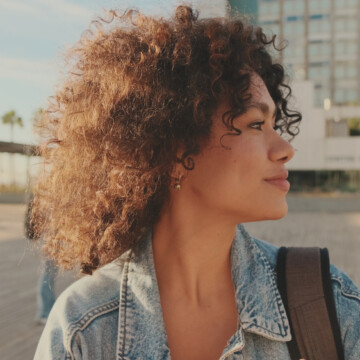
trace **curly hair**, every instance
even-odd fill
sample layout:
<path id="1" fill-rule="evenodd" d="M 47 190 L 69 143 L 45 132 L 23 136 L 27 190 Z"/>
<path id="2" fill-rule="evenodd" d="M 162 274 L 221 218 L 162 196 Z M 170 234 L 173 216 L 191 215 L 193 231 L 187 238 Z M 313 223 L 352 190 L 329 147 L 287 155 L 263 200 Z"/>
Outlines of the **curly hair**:
<path id="1" fill-rule="evenodd" d="M 284 70 L 281 64 L 274 62 L 270 51 L 280 51 L 275 44 L 275 36 L 268 38 L 261 29 L 249 25 L 240 17 L 208 19 L 199 19 L 198 13 L 188 6 L 179 6 L 171 19 L 148 17 L 135 10 L 129 10 L 122 14 L 114 10 L 109 11 L 106 18 L 99 18 L 70 51 L 68 76 L 48 106 L 41 128 L 47 131 L 49 137 L 39 146 L 44 162 L 44 169 L 34 190 L 35 195 L 32 213 L 32 220 L 36 234 L 46 239 L 44 251 L 67 270 L 81 264 L 82 271 L 88 273 L 113 260 L 129 249 L 135 251 L 144 235 L 157 221 L 164 202 L 168 199 L 172 170 L 179 161 L 190 171 L 195 165 L 191 156 L 200 152 L 202 141 L 209 137 L 212 121 L 211 117 L 222 100 L 227 99 L 232 109 L 222 118 L 230 133 L 242 134 L 232 123 L 235 118 L 246 111 L 251 97 L 249 90 L 251 73 L 256 72 L 263 80 L 277 108 L 276 125 L 282 134 L 297 135 L 301 114 L 288 108 L 288 100 L 292 93 L 285 80 Z M 180 142 L 186 151 L 178 159 L 177 152 Z"/>

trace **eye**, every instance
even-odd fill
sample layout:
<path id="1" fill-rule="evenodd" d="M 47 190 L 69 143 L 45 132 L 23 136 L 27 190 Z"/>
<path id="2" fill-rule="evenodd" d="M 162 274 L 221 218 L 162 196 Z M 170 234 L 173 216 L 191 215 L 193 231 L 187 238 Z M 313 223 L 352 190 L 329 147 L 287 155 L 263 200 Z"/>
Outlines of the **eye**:
<path id="1" fill-rule="evenodd" d="M 262 131 L 262 127 L 265 123 L 265 121 L 260 121 L 262 122 L 256 122 L 251 124 L 250 127 L 256 129 L 260 131 Z M 281 128 L 279 126 L 275 124 L 273 127 L 273 130 L 277 131 L 278 130 Z"/>
<path id="2" fill-rule="evenodd" d="M 251 124 L 250 127 L 254 129 L 258 129 L 256 130 L 262 131 L 262 127 L 265 123 L 265 121 L 260 121 L 262 122 L 256 122 Z"/>

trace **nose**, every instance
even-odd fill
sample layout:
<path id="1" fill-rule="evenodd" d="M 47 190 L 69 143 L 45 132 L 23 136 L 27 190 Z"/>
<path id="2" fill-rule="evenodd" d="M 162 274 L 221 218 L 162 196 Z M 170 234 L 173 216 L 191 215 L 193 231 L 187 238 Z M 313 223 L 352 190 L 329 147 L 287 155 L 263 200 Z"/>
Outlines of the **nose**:
<path id="1" fill-rule="evenodd" d="M 295 153 L 295 150 L 293 146 L 286 140 L 277 133 L 273 143 L 272 144 L 269 156 L 272 161 L 277 162 L 286 163 L 292 159 Z"/>

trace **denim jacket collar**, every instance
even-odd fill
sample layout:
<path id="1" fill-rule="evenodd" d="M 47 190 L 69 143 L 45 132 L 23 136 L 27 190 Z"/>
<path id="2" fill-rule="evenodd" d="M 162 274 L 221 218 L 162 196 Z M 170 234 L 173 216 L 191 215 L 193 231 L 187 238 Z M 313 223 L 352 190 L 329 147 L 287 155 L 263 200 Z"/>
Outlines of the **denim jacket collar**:
<path id="1" fill-rule="evenodd" d="M 284 306 L 277 285 L 276 277 L 274 271 L 266 257 L 255 242 L 246 231 L 243 226 L 239 225 L 236 230 L 231 252 L 232 272 L 237 306 L 241 323 L 244 330 L 264 336 L 272 340 L 283 341 L 287 341 L 291 340 L 290 329 Z"/>
<path id="2" fill-rule="evenodd" d="M 240 224 L 236 229 L 231 251 L 231 266 L 240 326 L 237 332 L 233 335 L 223 353 L 222 358 L 227 354 L 243 349 L 244 344 L 244 331 L 251 332 L 276 341 L 287 341 L 291 339 L 289 324 L 281 297 L 276 285 L 276 277 L 270 264 L 261 250 Z M 130 258 L 124 266 L 123 277 L 121 282 L 120 297 L 118 337 L 117 351 L 118 359 L 129 358 L 147 358 L 151 354 L 151 358 L 162 359 L 170 359 L 170 355 L 160 302 L 160 298 L 154 265 L 151 232 L 147 237 L 142 250 L 136 258 Z M 146 354 L 142 353 L 146 348 Z"/>

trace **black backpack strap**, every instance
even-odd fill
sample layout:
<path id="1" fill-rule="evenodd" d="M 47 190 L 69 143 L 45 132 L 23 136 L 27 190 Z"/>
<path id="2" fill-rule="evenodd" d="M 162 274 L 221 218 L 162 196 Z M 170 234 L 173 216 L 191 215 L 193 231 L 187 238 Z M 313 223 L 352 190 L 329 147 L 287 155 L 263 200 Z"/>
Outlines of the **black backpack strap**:
<path id="1" fill-rule="evenodd" d="M 278 255 L 277 272 L 279 289 L 290 323 L 292 339 L 288 344 L 289 352 L 292 359 L 321 360 L 343 360 L 344 358 L 339 326 L 337 319 L 331 284 L 328 253 L 326 249 L 312 248 L 281 248 Z"/>
<path id="2" fill-rule="evenodd" d="M 323 289 L 329 317 L 330 319 L 332 329 L 336 347 L 338 358 L 340 360 L 345 360 L 344 351 L 341 336 L 340 327 L 338 321 L 331 283 L 330 268 L 329 253 L 327 248 L 325 248 L 320 250 L 321 258 L 322 277 L 323 283 Z"/>
<path id="3" fill-rule="evenodd" d="M 300 353 L 295 337 L 293 330 L 292 321 L 291 317 L 289 315 L 288 302 L 286 284 L 286 257 L 288 248 L 284 247 L 281 247 L 278 252 L 276 272 L 277 272 L 277 278 L 278 288 L 283 301 L 283 302 L 289 322 L 290 326 L 291 337 L 292 337 L 291 341 L 287 343 L 289 352 L 292 360 L 298 360 L 301 358 Z"/>

